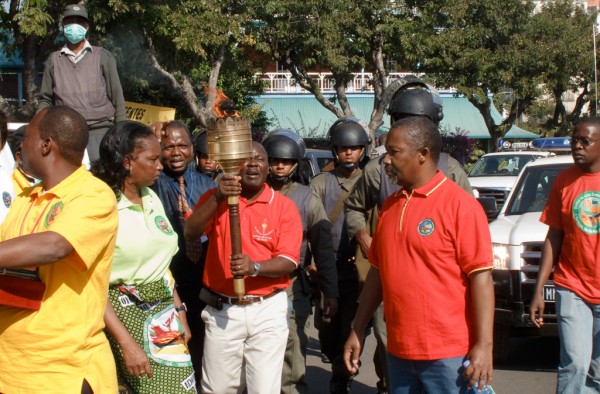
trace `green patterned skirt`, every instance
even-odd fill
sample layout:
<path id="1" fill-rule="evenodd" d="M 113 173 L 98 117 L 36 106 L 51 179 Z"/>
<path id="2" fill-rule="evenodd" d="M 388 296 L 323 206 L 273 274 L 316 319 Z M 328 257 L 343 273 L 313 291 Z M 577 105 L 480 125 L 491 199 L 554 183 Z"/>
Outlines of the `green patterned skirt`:
<path id="1" fill-rule="evenodd" d="M 196 384 L 190 356 L 184 337 L 184 331 L 175 308 L 172 292 L 166 280 L 162 280 L 148 284 L 137 286 L 116 285 L 109 288 L 109 299 L 119 319 L 139 345 L 146 351 L 153 377 L 137 377 L 130 375 L 127 371 L 119 345 L 106 329 L 116 363 L 120 387 L 125 392 L 141 394 L 171 394 L 180 393 L 185 394 L 196 393 Z"/>

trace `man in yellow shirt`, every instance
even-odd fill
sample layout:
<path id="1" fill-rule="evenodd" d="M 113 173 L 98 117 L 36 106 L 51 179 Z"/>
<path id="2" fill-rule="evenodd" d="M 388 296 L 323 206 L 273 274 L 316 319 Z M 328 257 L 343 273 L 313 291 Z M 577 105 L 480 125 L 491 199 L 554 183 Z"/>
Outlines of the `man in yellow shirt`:
<path id="1" fill-rule="evenodd" d="M 27 127 L 22 145 L 23 166 L 28 173 L 41 180 L 40 184 L 21 193 L 15 200 L 0 230 L 0 268 L 17 268 L 38 267 L 38 275 L 45 288 L 39 311 L 0 304 L 0 392 L 8 394 L 19 393 L 117 393 L 115 365 L 108 342 L 103 332 L 103 316 L 107 300 L 108 284 L 118 219 L 115 195 L 106 184 L 91 175 L 81 164 L 88 138 L 88 130 L 84 117 L 68 107 L 56 106 L 41 110 Z"/>

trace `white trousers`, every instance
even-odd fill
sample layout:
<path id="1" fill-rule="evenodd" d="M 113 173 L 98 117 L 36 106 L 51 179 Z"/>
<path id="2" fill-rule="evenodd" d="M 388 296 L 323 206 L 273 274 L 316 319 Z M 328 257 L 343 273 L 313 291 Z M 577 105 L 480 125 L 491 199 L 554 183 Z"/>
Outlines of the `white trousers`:
<path id="1" fill-rule="evenodd" d="M 202 364 L 202 392 L 218 394 L 241 394 L 246 387 L 248 394 L 280 394 L 281 376 L 286 345 L 289 331 L 288 322 L 291 306 L 285 291 L 281 292 L 263 301 L 245 306 L 224 304 L 221 312 L 208 305 L 202 312 L 202 318 L 205 324 L 205 333 L 204 352 Z"/>

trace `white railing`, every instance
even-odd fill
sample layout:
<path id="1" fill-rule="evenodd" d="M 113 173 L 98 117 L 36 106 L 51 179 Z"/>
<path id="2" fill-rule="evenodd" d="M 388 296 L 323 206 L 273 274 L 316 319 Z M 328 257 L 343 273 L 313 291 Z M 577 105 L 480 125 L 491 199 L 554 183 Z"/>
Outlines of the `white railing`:
<path id="1" fill-rule="evenodd" d="M 289 72 L 266 72 L 255 76 L 265 84 L 265 94 L 287 94 L 310 93 L 299 86 Z M 353 74 L 353 79 L 346 89 L 346 93 L 368 93 L 372 94 L 374 91 L 371 82 L 374 74 L 367 72 L 359 72 Z M 321 73 L 309 73 L 309 76 L 317 81 L 320 89 L 323 93 L 335 93 L 334 86 L 335 80 L 331 72 L 325 72 Z M 388 74 L 387 79 L 388 84 L 399 78 L 415 74 L 411 73 L 394 72 Z M 455 92 L 452 88 L 451 90 L 443 90 L 446 92 Z"/>

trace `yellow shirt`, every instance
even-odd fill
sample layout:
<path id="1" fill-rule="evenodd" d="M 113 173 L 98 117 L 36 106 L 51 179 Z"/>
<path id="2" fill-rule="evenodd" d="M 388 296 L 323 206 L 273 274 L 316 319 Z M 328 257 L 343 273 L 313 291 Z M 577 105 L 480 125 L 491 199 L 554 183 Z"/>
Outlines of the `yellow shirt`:
<path id="1" fill-rule="evenodd" d="M 25 177 L 25 175 L 18 169 L 20 168 L 14 168 L 13 172 L 12 173 L 12 178 L 15 194 L 17 195 L 24 191 L 26 188 L 31 187 L 31 185 Z"/>
<path id="2" fill-rule="evenodd" d="M 103 316 L 107 300 L 108 284 L 118 221 L 116 199 L 111 189 L 103 182 L 94 177 L 83 166 L 46 193 L 40 185 L 26 190 L 16 198 L 10 211 L 0 230 L 0 239 L 5 240 L 28 234 L 52 231 L 62 235 L 76 250 L 67 257 L 54 263 L 40 267 L 39 274 L 46 287 L 40 310 L 36 311 L 0 306 L 0 392 L 7 394 L 20 393 L 80 393 L 83 380 L 87 380 L 96 394 L 117 392 L 115 365 L 109 345 L 104 333 Z"/>

